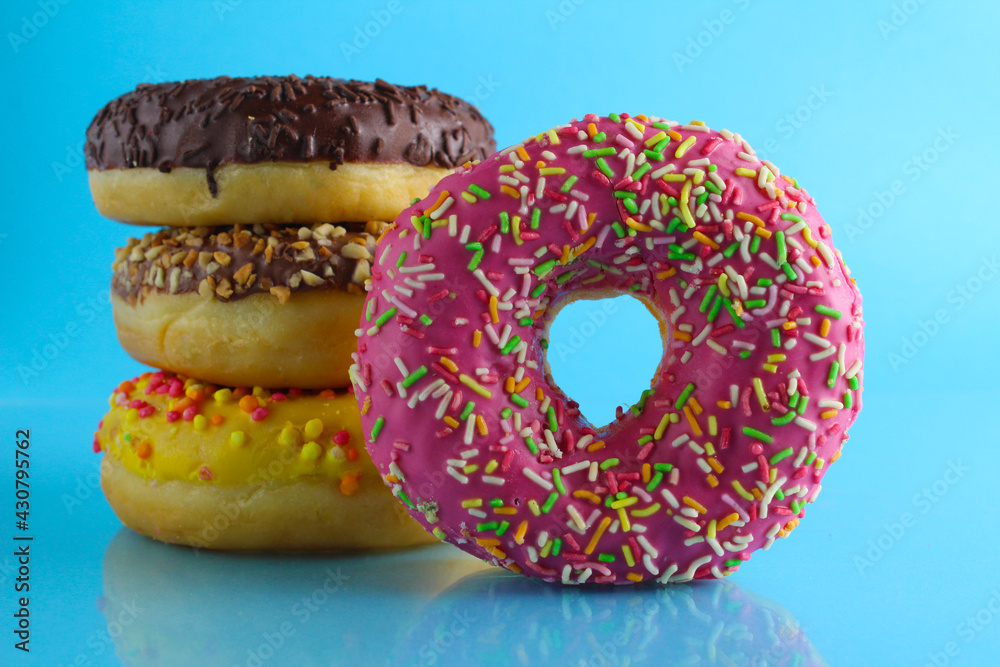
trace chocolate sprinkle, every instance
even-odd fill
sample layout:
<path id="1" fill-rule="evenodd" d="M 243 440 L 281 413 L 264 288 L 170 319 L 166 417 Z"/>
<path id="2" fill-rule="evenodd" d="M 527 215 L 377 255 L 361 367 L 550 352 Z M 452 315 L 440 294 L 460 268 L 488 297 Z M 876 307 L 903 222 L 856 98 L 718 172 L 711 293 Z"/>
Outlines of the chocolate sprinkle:
<path id="1" fill-rule="evenodd" d="M 142 85 L 112 101 L 99 111 L 88 128 L 85 149 L 87 169 L 97 170 L 148 167 L 163 170 L 179 167 L 206 168 L 209 188 L 213 188 L 212 170 L 219 165 L 283 161 L 296 162 L 328 162 L 332 170 L 342 163 L 402 163 L 449 168 L 493 154 L 496 147 L 492 127 L 475 106 L 457 98 L 423 86 L 399 87 L 377 79 L 374 83 L 312 76 L 292 77 L 220 78 Z"/>

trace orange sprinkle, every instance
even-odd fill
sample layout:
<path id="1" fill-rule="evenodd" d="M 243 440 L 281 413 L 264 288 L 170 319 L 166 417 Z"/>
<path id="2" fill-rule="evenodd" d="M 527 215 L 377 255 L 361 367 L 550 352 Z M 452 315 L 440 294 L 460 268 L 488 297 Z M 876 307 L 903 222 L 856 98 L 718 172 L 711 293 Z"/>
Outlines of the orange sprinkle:
<path id="1" fill-rule="evenodd" d="M 820 259 L 816 255 L 812 255 L 811 257 L 810 255 L 810 261 L 813 265 L 818 267 L 821 263 Z"/>
<path id="2" fill-rule="evenodd" d="M 820 336 L 826 337 L 830 330 L 831 326 L 831 322 L 828 318 L 824 318 L 821 323 L 820 330 Z"/>
<path id="3" fill-rule="evenodd" d="M 438 359 L 442 365 L 453 373 L 458 371 L 458 367 L 450 358 L 442 356 Z"/>
<path id="4" fill-rule="evenodd" d="M 527 520 L 523 520 L 519 525 L 515 533 L 514 537 L 515 543 L 519 545 L 523 544 L 528 524 Z"/>
<path id="5" fill-rule="evenodd" d="M 677 141 L 681 141 L 682 137 L 680 133 L 675 130 L 669 130 L 667 133 L 669 137 L 673 140 Z"/>
<path id="6" fill-rule="evenodd" d="M 127 380 L 121 383 L 116 390 L 116 392 L 123 392 L 130 393 L 135 389 L 135 385 L 131 381 Z"/>
<path id="7" fill-rule="evenodd" d="M 580 489 L 575 491 L 574 491 L 572 495 L 577 498 L 581 498 L 586 499 L 596 504 L 600 504 L 601 500 L 599 496 L 587 490 Z"/>
<path id="8" fill-rule="evenodd" d="M 540 401 L 544 400 L 544 393 L 542 387 L 538 386 L 540 387 L 536 387 L 536 399 Z"/>
<path id="9" fill-rule="evenodd" d="M 782 324 L 782 328 L 785 330 L 791 330 L 796 328 L 797 327 L 797 323 L 793 321 L 789 321 Z"/>
<path id="10" fill-rule="evenodd" d="M 510 186 L 505 184 L 501 186 L 501 191 L 505 194 L 509 195 L 516 199 L 520 198 L 519 192 Z"/>
<path id="11" fill-rule="evenodd" d="M 359 414 L 363 415 L 367 414 L 371 407 L 371 403 L 370 396 L 366 396 Z"/>
<path id="12" fill-rule="evenodd" d="M 644 463 L 641 470 L 642 478 L 643 483 L 648 483 L 651 478 L 651 469 L 650 464 Z"/>
<path id="13" fill-rule="evenodd" d="M 585 549 L 585 554 L 589 555 L 589 554 L 593 553 L 600 538 L 611 522 L 610 517 L 605 516 L 601 521 L 590 541 Z"/>
<path id="14" fill-rule="evenodd" d="M 763 497 L 763 495 L 759 488 L 755 487 L 751 489 L 751 493 L 757 501 L 760 501 Z"/>
<path id="15" fill-rule="evenodd" d="M 673 331 L 673 337 L 679 340 L 688 341 L 688 342 L 692 340 L 692 338 L 690 334 L 686 332 L 678 330 Z"/>
<path id="16" fill-rule="evenodd" d="M 721 464 L 716 458 L 712 457 L 708 457 L 707 461 L 711 468 L 717 473 L 723 473 L 724 468 Z"/>
<path id="17" fill-rule="evenodd" d="M 238 400 L 249 393 L 248 389 L 244 387 L 238 387 L 232 390 L 232 398 Z"/>
<path id="18" fill-rule="evenodd" d="M 137 456 L 141 459 L 147 459 L 152 453 L 152 448 L 149 442 L 143 441 L 138 444 L 136 448 L 136 452 Z"/>
<path id="19" fill-rule="evenodd" d="M 574 257 L 578 256 L 587 250 L 596 243 L 596 237 L 591 237 L 581 244 L 575 247 L 572 253 Z M 592 216 L 593 214 L 589 214 Z"/>
<path id="20" fill-rule="evenodd" d="M 225 422 L 225 417 L 221 414 L 214 414 L 210 419 L 211 424 L 216 426 L 220 425 Z"/>
<path id="21" fill-rule="evenodd" d="M 336 396 L 336 392 L 332 389 L 325 389 L 318 393 L 320 397 L 328 399 L 334 398 Z"/>
<path id="22" fill-rule="evenodd" d="M 518 154 L 522 161 L 526 162 L 530 160 L 530 158 L 527 152 L 523 146 L 519 146 L 516 150 L 517 154 Z"/>
<path id="23" fill-rule="evenodd" d="M 707 510 L 703 505 L 688 496 L 684 496 L 682 500 L 686 504 L 693 508 L 701 514 L 706 514 Z"/>
<path id="24" fill-rule="evenodd" d="M 625 577 L 630 580 L 637 583 L 643 581 L 643 577 L 641 574 L 634 572 L 629 572 Z"/>
<path id="25" fill-rule="evenodd" d="M 719 531 L 723 529 L 734 522 L 739 519 L 739 515 L 735 512 L 726 516 L 722 519 L 718 521 L 716 530 Z"/>
<path id="26" fill-rule="evenodd" d="M 500 540 L 496 538 L 477 538 L 476 541 L 479 546 L 488 547 L 494 547 L 500 545 Z"/>
<path id="27" fill-rule="evenodd" d="M 708 245 L 714 249 L 718 250 L 719 246 L 716 242 L 708 237 L 700 231 L 696 231 L 692 234 L 695 238 L 704 244 Z"/>
<path id="28" fill-rule="evenodd" d="M 492 323 L 498 323 L 499 321 L 497 306 L 497 297 L 492 295 L 491 294 L 489 302 L 489 310 Z"/>
<path id="29" fill-rule="evenodd" d="M 587 446 L 587 452 L 594 452 L 600 450 L 607 444 L 603 441 L 596 441 Z"/>
<path id="30" fill-rule="evenodd" d="M 683 411 L 689 422 L 690 423 L 695 435 L 699 436 L 702 435 L 702 431 L 691 409 L 690 405 L 686 405 L 683 407 Z"/>
<path id="31" fill-rule="evenodd" d="M 569 245 L 564 245 L 562 248 L 562 253 L 560 259 L 560 264 L 564 265 L 567 264 L 571 257 L 571 251 Z"/>
<path id="32" fill-rule="evenodd" d="M 473 332 L 473 344 L 474 348 L 478 348 L 480 346 L 482 338 L 482 331 L 478 329 Z"/>
<path id="33" fill-rule="evenodd" d="M 648 232 L 652 231 L 652 227 L 648 225 L 639 222 L 635 220 L 630 216 L 625 219 L 625 221 L 628 226 L 638 231 L 643 232 Z M 695 232 L 696 236 L 699 232 Z"/>
<path id="34" fill-rule="evenodd" d="M 358 472 L 353 474 L 349 474 L 342 477 L 340 483 L 340 491 L 345 495 L 350 496 L 357 492 L 359 488 L 359 478 L 362 472 Z"/>
<path id="35" fill-rule="evenodd" d="M 739 212 L 735 214 L 738 219 L 751 221 L 755 225 L 758 227 L 764 227 L 764 222 L 760 218 L 751 214 L 743 212 Z"/>
<path id="36" fill-rule="evenodd" d="M 657 279 L 665 279 L 670 277 L 676 274 L 676 270 L 673 266 L 669 266 L 669 268 L 655 275 Z"/>
<path id="37" fill-rule="evenodd" d="M 475 421 L 480 435 L 484 436 L 488 436 L 488 429 L 485 421 L 481 415 L 477 415 Z"/>
<path id="38" fill-rule="evenodd" d="M 452 417 L 447 415 L 442 419 L 446 424 L 452 428 L 457 428 L 460 424 Z"/>
<path id="39" fill-rule="evenodd" d="M 522 574 L 522 569 L 517 563 L 513 563 L 502 565 L 510 571 L 516 574 Z"/>
<path id="40" fill-rule="evenodd" d="M 359 452 L 355 448 L 351 447 L 345 450 L 346 458 L 350 461 L 354 461 L 358 460 L 359 456 Z"/>
<path id="41" fill-rule="evenodd" d="M 838 449 L 831 457 L 830 459 L 830 463 L 836 462 L 841 456 L 842 452 L 842 449 Z"/>
<path id="42" fill-rule="evenodd" d="M 711 488 L 715 488 L 719 483 L 717 479 L 714 474 L 710 474 L 705 478 Z"/>
<path id="43" fill-rule="evenodd" d="M 442 205 L 444 201 L 448 198 L 449 194 L 448 190 L 443 190 L 440 194 L 436 202 L 432 206 L 425 210 L 425 215 L 429 215 Z"/>
<path id="44" fill-rule="evenodd" d="M 508 376 L 505 381 L 505 385 L 504 386 L 507 393 L 515 393 L 515 381 L 513 376 Z"/>
<path id="45" fill-rule="evenodd" d="M 513 507 L 499 507 L 494 509 L 494 513 L 502 515 L 515 515 L 517 512 L 517 508 Z"/>
<path id="46" fill-rule="evenodd" d="M 587 127 L 588 133 L 590 137 L 594 137 L 597 133 L 597 129 L 595 124 L 591 122 L 592 123 L 589 123 Z"/>
<path id="47" fill-rule="evenodd" d="M 506 553 L 497 547 L 493 546 L 491 547 L 485 547 L 485 550 L 492 555 L 499 559 L 506 559 Z"/>
<path id="48" fill-rule="evenodd" d="M 829 409 L 819 414 L 822 419 L 828 419 L 832 418 L 836 416 L 838 412 L 836 409 Z"/>
<path id="49" fill-rule="evenodd" d="M 769 239 L 772 235 L 770 231 L 759 227 L 755 231 L 756 234 L 762 238 Z"/>
<path id="50" fill-rule="evenodd" d="M 524 377 L 521 382 L 516 384 L 514 393 L 519 393 L 525 389 L 531 381 L 531 377 Z"/>
<path id="51" fill-rule="evenodd" d="M 732 405 L 730 401 L 726 400 L 721 400 L 717 401 L 717 406 L 722 409 L 731 409 Z"/>
<path id="52" fill-rule="evenodd" d="M 698 415 L 702 414 L 703 410 L 702 406 L 701 406 L 696 397 L 691 396 L 688 401 L 692 408 L 695 414 Z"/>

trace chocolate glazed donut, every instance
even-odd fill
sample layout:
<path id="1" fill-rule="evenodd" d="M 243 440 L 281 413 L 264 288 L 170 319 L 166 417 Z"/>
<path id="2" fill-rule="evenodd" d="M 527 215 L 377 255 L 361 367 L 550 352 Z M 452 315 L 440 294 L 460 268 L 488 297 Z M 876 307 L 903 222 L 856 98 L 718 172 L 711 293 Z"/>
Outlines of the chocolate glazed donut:
<path id="1" fill-rule="evenodd" d="M 139 224 L 196 225 L 269 222 L 337 222 L 393 219 L 404 206 L 451 170 L 468 161 L 484 158 L 495 150 L 492 127 L 473 105 L 425 86 L 402 87 L 377 79 L 374 83 L 331 78 L 290 76 L 214 79 L 142 85 L 105 105 L 88 127 L 85 154 L 94 199 L 103 216 Z"/>

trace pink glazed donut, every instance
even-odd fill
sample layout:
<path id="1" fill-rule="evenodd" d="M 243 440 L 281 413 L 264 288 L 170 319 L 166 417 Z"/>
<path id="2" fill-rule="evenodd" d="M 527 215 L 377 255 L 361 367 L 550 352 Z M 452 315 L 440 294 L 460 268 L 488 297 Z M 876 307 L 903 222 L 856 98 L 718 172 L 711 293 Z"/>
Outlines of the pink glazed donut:
<path id="1" fill-rule="evenodd" d="M 437 536 L 486 561 L 529 576 L 565 583 L 672 582 L 729 575 L 756 551 L 787 535 L 819 492 L 821 477 L 836 459 L 861 406 L 863 327 L 861 296 L 808 192 L 753 151 L 738 134 L 648 116 L 589 116 L 530 138 L 441 180 L 428 197 L 404 211 L 378 245 L 352 373 L 371 456 L 385 480 L 414 517 Z M 544 360 L 548 327 L 557 309 L 574 299 L 628 294 L 643 300 L 660 321 L 666 349 L 650 389 L 610 425 L 594 427 L 554 383 Z"/>

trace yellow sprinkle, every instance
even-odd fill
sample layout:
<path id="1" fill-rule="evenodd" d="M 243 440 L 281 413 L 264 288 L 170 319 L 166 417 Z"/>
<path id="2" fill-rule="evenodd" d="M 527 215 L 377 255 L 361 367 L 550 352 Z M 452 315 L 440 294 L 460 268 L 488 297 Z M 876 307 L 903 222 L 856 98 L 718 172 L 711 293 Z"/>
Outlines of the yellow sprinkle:
<path id="1" fill-rule="evenodd" d="M 691 188 L 692 184 L 690 180 L 686 180 L 682 189 L 679 209 L 680 207 L 681 216 L 685 223 L 690 228 L 696 227 L 696 225 L 688 205 Z"/>
<path id="2" fill-rule="evenodd" d="M 756 171 L 752 169 L 741 167 L 735 169 L 735 175 L 741 176 L 755 178 L 757 175 Z"/>
<path id="3" fill-rule="evenodd" d="M 478 464 L 470 464 L 462 467 L 462 472 L 467 475 L 474 473 L 478 468 Z"/>
<path id="4" fill-rule="evenodd" d="M 645 141 L 645 145 L 647 148 L 653 146 L 658 143 L 662 140 L 666 138 L 666 133 L 662 130 L 657 133 Z"/>
<path id="5" fill-rule="evenodd" d="M 822 419 L 829 419 L 836 416 L 839 412 L 835 409 L 829 409 L 819 414 Z"/>
<path id="6" fill-rule="evenodd" d="M 692 234 L 695 238 L 704 244 L 708 245 L 714 249 L 718 250 L 719 246 L 716 242 L 708 237 L 700 231 L 696 231 Z"/>
<path id="7" fill-rule="evenodd" d="M 782 353 L 778 354 L 774 354 L 768 355 L 767 360 L 770 363 L 786 361 L 786 355 Z"/>
<path id="8" fill-rule="evenodd" d="M 479 432 L 484 437 L 488 435 L 488 429 L 485 421 L 481 415 L 476 415 L 476 425 Z"/>
<path id="9" fill-rule="evenodd" d="M 629 567 L 634 567 L 635 563 L 631 549 L 628 544 L 623 544 L 622 547 L 623 554 L 626 562 Z"/>
<path id="10" fill-rule="evenodd" d="M 311 440 L 315 440 L 322 434 L 324 427 L 322 420 L 315 418 L 310 420 L 305 424 L 304 433 L 307 438 Z"/>
<path id="11" fill-rule="evenodd" d="M 318 459 L 322 451 L 318 443 L 311 441 L 303 446 L 300 455 L 303 460 L 312 461 Z"/>
<path id="12" fill-rule="evenodd" d="M 715 415 L 710 415 L 708 418 L 708 431 L 711 436 L 715 436 L 718 434 L 717 419 Z"/>
<path id="13" fill-rule="evenodd" d="M 631 526 L 630 521 L 626 512 L 623 508 L 618 509 L 618 513 L 622 529 L 624 532 L 628 532 L 631 530 Z"/>
<path id="14" fill-rule="evenodd" d="M 214 400 L 219 404 L 222 404 L 226 402 L 230 399 L 232 395 L 232 391 L 228 388 L 224 388 L 216 391 L 213 395 Z"/>
<path id="15" fill-rule="evenodd" d="M 547 167 L 545 168 L 539 169 L 539 174 L 543 176 L 564 174 L 566 170 L 561 167 Z"/>
<path id="16" fill-rule="evenodd" d="M 593 553 L 600 538 L 611 523 L 610 517 L 605 516 L 601 521 L 590 541 L 585 549 L 585 554 L 589 555 L 589 554 Z"/>
<path id="17" fill-rule="evenodd" d="M 678 147 L 675 153 L 675 158 L 681 158 L 687 151 L 695 142 L 696 140 L 695 136 L 692 135 L 683 141 Z"/>
<path id="18" fill-rule="evenodd" d="M 476 203 L 476 197 L 469 192 L 463 191 L 461 195 L 463 199 L 470 203 Z M 422 228 L 417 231 L 422 233 Z M 507 186 L 501 186 L 504 187 L 509 187 Z M 416 226 L 416 223 L 413 224 Z"/>
<path id="19" fill-rule="evenodd" d="M 541 512 L 537 501 L 533 499 L 529 499 L 528 504 L 529 508 L 535 517 L 539 516 Z"/>
<path id="20" fill-rule="evenodd" d="M 573 492 L 573 496 L 577 498 L 581 498 L 586 499 L 596 504 L 600 504 L 601 500 L 599 496 L 587 490 L 580 489 Z"/>
<path id="21" fill-rule="evenodd" d="M 279 444 L 289 447 L 296 446 L 301 443 L 301 434 L 299 430 L 289 424 L 284 427 L 280 433 L 278 438 Z"/>
<path id="22" fill-rule="evenodd" d="M 716 452 L 714 446 L 711 442 L 705 442 L 704 447 L 705 451 L 708 456 L 714 456 Z"/>
<path id="23" fill-rule="evenodd" d="M 516 245 L 522 245 L 523 242 L 520 237 L 520 216 L 516 215 L 512 217 L 512 232 Z"/>
<path id="24" fill-rule="evenodd" d="M 491 474 L 500 464 L 494 458 L 487 463 L 483 471 L 487 474 Z"/>
<path id="25" fill-rule="evenodd" d="M 683 174 L 665 174 L 660 179 L 666 182 L 678 182 L 685 181 L 687 177 Z"/>
<path id="26" fill-rule="evenodd" d="M 638 122 L 633 118 L 626 119 L 626 123 L 633 125 L 637 129 L 638 129 L 640 133 L 644 133 L 645 129 L 645 126 Z"/>
<path id="27" fill-rule="evenodd" d="M 738 480 L 733 480 L 732 485 L 734 489 L 740 496 L 749 501 L 753 501 L 755 497 L 746 491 Z"/>
<path id="28" fill-rule="evenodd" d="M 820 334 L 823 338 L 827 336 L 830 330 L 831 326 L 831 322 L 828 318 L 824 318 L 821 323 Z"/>
<path id="29" fill-rule="evenodd" d="M 242 431 L 233 431 L 230 435 L 230 444 L 234 447 L 238 447 L 243 446 L 246 442 L 246 434 Z"/>
<path id="30" fill-rule="evenodd" d="M 693 410 L 696 415 L 702 415 L 703 409 L 696 397 L 692 396 L 688 400 L 688 404 L 691 405 Z"/>
<path id="31" fill-rule="evenodd" d="M 637 503 L 639 501 L 638 497 L 632 496 L 633 497 L 628 497 L 612 502 L 610 506 L 612 510 L 627 507 Z"/>
<path id="32" fill-rule="evenodd" d="M 523 544 L 525 535 L 528 527 L 528 520 L 523 520 L 519 525 L 515 533 L 514 537 L 515 543 L 519 545 Z"/>
<path id="33" fill-rule="evenodd" d="M 715 539 L 716 535 L 717 523 L 715 519 L 710 520 L 706 529 L 706 537 L 709 539 Z"/>
<path id="34" fill-rule="evenodd" d="M 811 231 L 808 227 L 804 227 L 801 232 L 803 237 L 810 246 L 814 248 L 818 247 L 818 241 L 812 238 Z"/>
<path id="35" fill-rule="evenodd" d="M 654 503 L 654 504 L 646 508 L 639 510 L 633 510 L 632 513 L 633 516 L 641 517 L 645 517 L 651 515 L 660 509 L 660 503 Z"/>
<path id="36" fill-rule="evenodd" d="M 489 310 L 492 323 L 498 323 L 499 321 L 497 306 L 497 297 L 491 294 L 489 302 Z"/>
<path id="37" fill-rule="evenodd" d="M 193 422 L 194 429 L 198 431 L 203 431 L 208 426 L 208 422 L 204 415 L 199 414 L 194 416 Z"/>
<path id="38" fill-rule="evenodd" d="M 693 120 L 688 124 L 694 125 L 703 126 L 706 124 L 702 121 L 698 120 Z"/>
<path id="39" fill-rule="evenodd" d="M 510 173 L 515 171 L 515 166 L 511 164 L 506 164 L 508 165 L 502 165 L 499 170 L 502 173 Z"/>
<path id="40" fill-rule="evenodd" d="M 442 365 L 443 366 L 453 373 L 459 371 L 457 366 L 449 357 L 442 356 L 439 360 Z"/>
<path id="41" fill-rule="evenodd" d="M 362 406 L 360 412 L 361 415 L 366 415 L 369 411 L 371 407 L 371 396 L 366 396 L 364 402 L 363 400 Z"/>
<path id="42" fill-rule="evenodd" d="M 797 323 L 793 321 L 789 321 L 782 324 L 782 329 L 787 330 L 791 330 L 796 328 L 797 327 Z"/>
<path id="43" fill-rule="evenodd" d="M 555 131 L 550 129 L 546 133 L 549 139 L 553 145 L 559 145 L 560 141 Z"/>
<path id="44" fill-rule="evenodd" d="M 688 421 L 692 428 L 695 435 L 699 436 L 702 435 L 702 431 L 689 405 L 685 405 L 683 408 L 683 411 L 688 420 Z"/>
<path id="45" fill-rule="evenodd" d="M 764 363 L 762 366 L 763 369 L 767 371 L 772 373 L 776 373 L 777 371 L 777 366 L 773 364 L 769 363 Z"/>
<path id="46" fill-rule="evenodd" d="M 478 348 L 480 346 L 482 338 L 482 330 L 476 329 L 473 333 L 473 344 L 474 348 Z"/>
<path id="47" fill-rule="evenodd" d="M 513 515 L 517 513 L 517 508 L 513 507 L 499 507 L 494 509 L 494 513 L 502 515 Z"/>
<path id="48" fill-rule="evenodd" d="M 767 411 L 770 408 L 769 403 L 765 394 L 762 382 L 759 378 L 753 378 L 752 383 L 754 387 L 755 393 L 763 410 Z"/>
<path id="49" fill-rule="evenodd" d="M 459 423 L 452 417 L 447 415 L 442 419 L 448 426 L 454 429 L 458 427 Z"/>
<path id="50" fill-rule="evenodd" d="M 481 498 L 477 498 L 475 499 L 468 499 L 461 502 L 461 507 L 465 509 L 482 506 L 482 502 L 483 502 Z"/>
<path id="51" fill-rule="evenodd" d="M 717 401 L 717 406 L 722 409 L 731 409 L 732 405 L 730 401 L 726 400 L 721 400 Z"/>
<path id="52" fill-rule="evenodd" d="M 683 502 L 691 507 L 697 511 L 701 514 L 705 514 L 708 510 L 698 502 L 688 496 L 683 496 Z"/>

